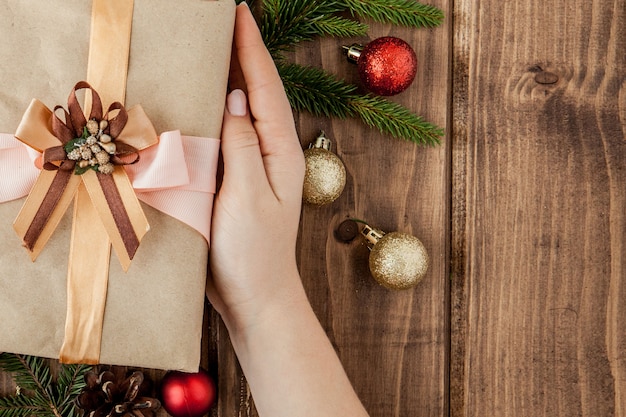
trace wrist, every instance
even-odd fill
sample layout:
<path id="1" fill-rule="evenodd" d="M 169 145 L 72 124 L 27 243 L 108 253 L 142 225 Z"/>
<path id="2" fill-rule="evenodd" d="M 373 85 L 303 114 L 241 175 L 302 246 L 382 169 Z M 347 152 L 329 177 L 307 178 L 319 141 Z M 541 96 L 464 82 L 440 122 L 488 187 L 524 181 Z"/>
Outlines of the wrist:
<path id="1" fill-rule="evenodd" d="M 353 389 L 334 349 L 313 310 L 301 285 L 289 298 L 278 298 L 253 318 L 244 322 L 235 323 L 229 320 L 227 324 L 231 341 L 239 362 L 249 384 L 259 415 L 284 416 L 298 416 L 307 410 L 317 410 L 316 415 L 338 415 L 363 416 L 367 415 Z"/>
<path id="2" fill-rule="evenodd" d="M 263 290 L 250 295 L 246 300 L 227 306 L 225 310 L 221 312 L 221 316 L 229 332 L 230 337 L 233 342 L 239 339 L 244 340 L 251 333 L 268 325 L 273 326 L 277 320 L 290 315 L 304 307 L 311 308 L 296 268 L 295 270 L 281 273 L 282 279 L 278 280 L 266 279 L 267 284 Z"/>

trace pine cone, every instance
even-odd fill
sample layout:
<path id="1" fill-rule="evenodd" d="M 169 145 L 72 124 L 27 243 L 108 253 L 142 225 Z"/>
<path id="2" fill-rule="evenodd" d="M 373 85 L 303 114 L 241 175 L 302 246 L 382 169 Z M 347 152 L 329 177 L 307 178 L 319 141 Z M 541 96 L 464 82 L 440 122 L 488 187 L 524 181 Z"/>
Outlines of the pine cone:
<path id="1" fill-rule="evenodd" d="M 113 372 L 106 371 L 98 375 L 94 372 L 90 372 L 85 375 L 86 386 L 76 399 L 77 406 L 83 410 L 86 417 L 155 417 L 155 411 L 159 409 L 161 405 L 157 399 L 148 397 L 148 384 L 141 372 L 134 372 L 125 379 L 117 378 Z"/>

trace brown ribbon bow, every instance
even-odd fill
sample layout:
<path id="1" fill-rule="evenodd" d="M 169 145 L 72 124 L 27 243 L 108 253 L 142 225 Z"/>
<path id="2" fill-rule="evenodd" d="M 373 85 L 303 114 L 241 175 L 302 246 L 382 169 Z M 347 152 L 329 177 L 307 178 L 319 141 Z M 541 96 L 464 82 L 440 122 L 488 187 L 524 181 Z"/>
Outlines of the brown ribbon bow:
<path id="1" fill-rule="evenodd" d="M 137 106 L 127 112 L 119 102 L 112 103 L 105 115 L 98 93 L 86 82 L 80 81 L 71 92 L 68 101 L 68 111 L 57 105 L 52 113 L 39 101 L 33 100 L 17 130 L 16 137 L 37 150 L 43 150 L 43 170 L 15 223 L 15 227 L 34 261 L 46 243 L 82 182 L 89 193 L 125 270 L 127 270 L 137 250 L 142 236 L 148 229 L 148 225 L 124 171 L 119 165 L 135 163 L 139 158 L 138 151 L 157 143 L 158 139 L 155 131 L 142 109 Z M 106 120 L 105 132 L 115 144 L 115 152 L 109 157 L 115 168 L 111 174 L 99 172 L 94 164 L 81 175 L 75 175 L 78 163 L 68 157 L 66 145 L 80 139 L 85 133 L 88 120 Z M 91 92 L 91 108 L 87 119 L 75 93 L 83 88 Z M 65 122 L 56 115 L 61 109 L 65 114 Z M 127 155 L 135 155 L 129 161 Z"/>

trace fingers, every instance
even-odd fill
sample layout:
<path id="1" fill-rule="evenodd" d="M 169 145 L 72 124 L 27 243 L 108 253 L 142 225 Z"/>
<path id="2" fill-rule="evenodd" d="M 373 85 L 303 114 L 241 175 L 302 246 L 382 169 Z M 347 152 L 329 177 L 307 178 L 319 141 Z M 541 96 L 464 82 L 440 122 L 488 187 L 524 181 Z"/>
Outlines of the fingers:
<path id="1" fill-rule="evenodd" d="M 301 193 L 304 170 L 302 151 L 295 127 L 292 112 L 281 80 L 272 58 L 266 48 L 255 21 L 247 5 L 243 4 L 237 7 L 235 34 L 235 47 L 238 63 L 247 87 L 251 114 L 259 140 L 259 146 L 269 182 L 278 199 L 298 199 Z"/>
<path id="2" fill-rule="evenodd" d="M 267 181 L 258 138 L 248 112 L 246 96 L 242 90 L 236 89 L 231 92 L 227 98 L 222 134 L 222 142 L 221 146 L 224 164 L 224 174 L 223 185 L 246 191 L 239 197 L 247 197 L 256 192 L 266 189 L 269 185 Z"/>
<path id="3" fill-rule="evenodd" d="M 292 113 L 286 98 L 282 82 L 271 57 L 265 46 L 257 25 L 246 3 L 242 3 L 237 8 L 234 43 L 238 62 L 244 77 L 250 99 L 250 105 L 253 110 L 253 115 L 256 120 L 275 120 L 279 122 L 293 124 Z M 267 105 L 271 103 L 273 107 Z"/>

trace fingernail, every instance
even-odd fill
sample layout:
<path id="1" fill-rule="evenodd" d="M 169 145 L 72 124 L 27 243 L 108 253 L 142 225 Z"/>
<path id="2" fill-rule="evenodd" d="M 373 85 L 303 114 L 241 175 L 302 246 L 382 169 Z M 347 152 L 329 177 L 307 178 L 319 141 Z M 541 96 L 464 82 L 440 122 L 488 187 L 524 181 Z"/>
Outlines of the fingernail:
<path id="1" fill-rule="evenodd" d="M 228 95 L 227 100 L 227 108 L 229 113 L 234 116 L 245 116 L 247 113 L 247 102 L 245 93 L 240 89 L 235 89 Z"/>

